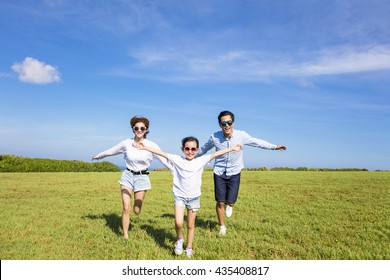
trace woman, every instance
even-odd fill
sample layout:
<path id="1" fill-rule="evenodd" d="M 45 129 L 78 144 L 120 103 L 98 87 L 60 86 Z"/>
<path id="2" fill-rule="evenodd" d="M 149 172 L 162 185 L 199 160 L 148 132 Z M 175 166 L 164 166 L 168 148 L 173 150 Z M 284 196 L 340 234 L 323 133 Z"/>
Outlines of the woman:
<path id="1" fill-rule="evenodd" d="M 146 137 L 149 132 L 149 122 L 148 118 L 135 116 L 130 121 L 131 127 L 134 134 L 134 138 L 124 140 L 115 146 L 92 157 L 92 160 L 99 160 L 109 156 L 120 154 L 124 154 L 124 158 L 126 166 L 126 170 L 124 170 L 119 181 L 121 191 L 123 207 L 122 216 L 123 237 L 126 241 L 128 238 L 128 232 L 130 221 L 131 196 L 134 192 L 134 203 L 133 210 L 136 215 L 140 214 L 143 202 L 145 198 L 146 190 L 151 189 L 151 185 L 148 174 L 148 168 L 152 160 L 156 157 L 164 164 L 166 164 L 166 160 L 147 151 L 137 149 L 135 145 L 141 142 L 145 143 L 145 145 L 153 147 L 160 150 L 157 144 L 151 141 L 146 139 Z"/>

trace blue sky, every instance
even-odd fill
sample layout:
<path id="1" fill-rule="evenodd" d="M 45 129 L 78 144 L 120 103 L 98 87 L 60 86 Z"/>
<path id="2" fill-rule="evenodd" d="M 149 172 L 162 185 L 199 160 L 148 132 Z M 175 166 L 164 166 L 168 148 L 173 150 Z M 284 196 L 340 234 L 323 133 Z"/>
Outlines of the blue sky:
<path id="1" fill-rule="evenodd" d="M 128 120 L 135 115 L 147 116 L 151 122 L 149 138 L 167 152 L 179 154 L 180 141 L 184 136 L 195 135 L 203 143 L 218 129 L 217 116 L 221 110 L 230 110 L 236 114 L 235 128 L 244 130 L 255 137 L 288 147 L 286 153 L 245 147 L 244 156 L 247 167 L 267 166 L 348 168 L 390 169 L 390 2 L 386 0 L 288 1 L 267 0 L 251 1 L 83 1 L 63 0 L 28 1 L 2 0 L 0 4 L 0 147 L 0 153 L 42 158 L 90 160 L 92 156 L 132 136 Z M 122 166 L 122 155 L 106 159 Z"/>

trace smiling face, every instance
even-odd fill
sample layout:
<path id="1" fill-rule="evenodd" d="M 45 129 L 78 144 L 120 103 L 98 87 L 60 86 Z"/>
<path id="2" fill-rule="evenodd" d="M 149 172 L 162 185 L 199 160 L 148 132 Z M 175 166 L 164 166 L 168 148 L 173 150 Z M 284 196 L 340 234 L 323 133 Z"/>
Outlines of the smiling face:
<path id="1" fill-rule="evenodd" d="M 231 137 L 233 133 L 234 121 L 233 121 L 231 116 L 229 115 L 225 115 L 227 116 L 223 116 L 220 118 L 220 122 L 219 124 L 226 138 L 230 138 Z"/>
<path id="2" fill-rule="evenodd" d="M 194 159 L 199 150 L 198 146 L 197 145 L 196 141 L 187 141 L 182 148 L 183 154 L 184 152 L 185 157 L 187 160 L 191 160 Z"/>
<path id="3" fill-rule="evenodd" d="M 145 134 L 148 130 L 146 126 L 143 122 L 138 122 L 134 125 L 133 130 L 134 135 L 135 133 L 135 137 L 136 139 L 140 139 L 144 138 Z"/>

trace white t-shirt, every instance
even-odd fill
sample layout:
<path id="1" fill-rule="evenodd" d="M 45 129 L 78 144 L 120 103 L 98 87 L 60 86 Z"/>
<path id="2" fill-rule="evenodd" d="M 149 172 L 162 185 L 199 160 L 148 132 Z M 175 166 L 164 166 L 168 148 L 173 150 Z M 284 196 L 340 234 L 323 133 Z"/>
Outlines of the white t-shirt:
<path id="1" fill-rule="evenodd" d="M 168 154 L 168 161 L 171 165 L 171 171 L 173 175 L 173 195 L 176 196 L 188 198 L 193 198 L 197 197 L 201 195 L 202 175 L 204 166 L 211 160 L 211 155 L 206 155 L 196 158 L 192 160 L 188 160 L 180 156 L 172 154 Z"/>
<path id="2" fill-rule="evenodd" d="M 151 162 L 154 158 L 158 158 L 164 165 L 168 164 L 164 157 L 156 156 L 150 152 L 145 150 L 139 150 L 134 144 L 134 139 L 127 139 L 122 141 L 115 146 L 111 148 L 96 155 L 96 159 L 101 159 L 106 157 L 120 154 L 124 154 L 124 159 L 126 167 L 131 170 L 136 171 L 140 171 L 149 168 Z M 143 143 L 147 146 L 160 150 L 159 146 L 155 143 L 147 139 L 143 139 Z"/>

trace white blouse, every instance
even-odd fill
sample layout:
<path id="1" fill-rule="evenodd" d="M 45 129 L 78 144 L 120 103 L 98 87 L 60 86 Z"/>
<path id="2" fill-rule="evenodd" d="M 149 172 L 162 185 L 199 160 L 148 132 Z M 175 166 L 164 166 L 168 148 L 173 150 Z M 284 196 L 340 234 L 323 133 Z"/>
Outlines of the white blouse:
<path id="1" fill-rule="evenodd" d="M 156 158 L 159 159 L 166 166 L 167 162 L 164 158 L 155 155 L 148 151 L 144 150 L 138 150 L 134 143 L 134 139 L 127 139 L 122 141 L 115 146 L 96 155 L 95 158 L 102 159 L 106 157 L 120 154 L 124 154 L 124 159 L 126 167 L 131 170 L 136 171 L 140 171 L 149 168 L 151 161 Z M 143 139 L 143 143 L 147 146 L 160 150 L 159 146 L 155 143 L 147 139 Z"/>

